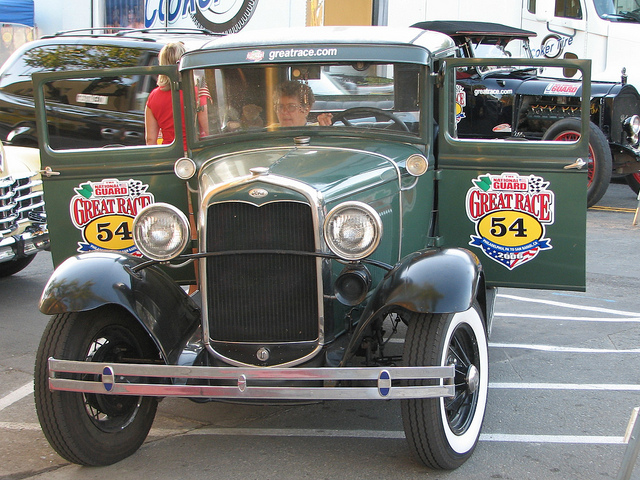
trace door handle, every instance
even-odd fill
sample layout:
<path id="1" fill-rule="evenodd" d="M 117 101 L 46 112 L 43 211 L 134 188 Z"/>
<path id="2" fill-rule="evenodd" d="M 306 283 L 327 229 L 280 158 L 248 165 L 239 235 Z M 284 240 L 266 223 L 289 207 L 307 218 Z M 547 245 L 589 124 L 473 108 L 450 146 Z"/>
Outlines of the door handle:
<path id="1" fill-rule="evenodd" d="M 582 158 L 578 158 L 574 163 L 564 166 L 564 169 L 582 169 L 586 164 L 586 163 Z"/>
<path id="2" fill-rule="evenodd" d="M 46 176 L 44 177 L 49 177 L 53 176 L 60 175 L 60 172 L 55 171 L 54 172 L 50 166 L 46 166 L 43 170 L 39 170 L 39 172 L 40 174 Z"/>
<path id="3" fill-rule="evenodd" d="M 108 139 L 112 139 L 117 137 L 116 136 L 121 131 L 118 129 L 110 128 L 106 127 L 101 129 L 100 131 L 102 138 Z"/>

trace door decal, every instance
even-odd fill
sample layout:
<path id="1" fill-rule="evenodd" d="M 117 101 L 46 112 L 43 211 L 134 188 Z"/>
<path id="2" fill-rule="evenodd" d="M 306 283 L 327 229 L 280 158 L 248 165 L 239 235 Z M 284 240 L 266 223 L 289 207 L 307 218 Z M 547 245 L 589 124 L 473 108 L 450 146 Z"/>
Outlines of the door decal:
<path id="1" fill-rule="evenodd" d="M 142 256 L 133 243 L 132 226 L 133 220 L 140 209 L 154 202 L 154 196 L 147 192 L 148 185 L 138 180 L 131 179 L 124 181 L 113 179 L 105 179 L 99 182 L 86 181 L 74 188 L 76 195 L 71 199 L 70 206 L 71 219 L 75 227 L 80 230 L 84 241 L 78 243 L 78 252 L 85 252 L 99 250 L 107 250 L 130 254 L 138 257 Z"/>
<path id="2" fill-rule="evenodd" d="M 551 239 L 545 237 L 546 226 L 554 223 L 554 192 L 548 189 L 549 182 L 536 175 L 522 176 L 516 173 L 503 173 L 499 175 L 485 174 L 471 180 L 473 185 L 468 191 L 466 197 L 466 210 L 468 218 L 475 224 L 475 235 L 471 235 L 469 245 L 480 248 L 488 257 L 511 270 L 532 260 L 542 251 L 552 248 Z"/>

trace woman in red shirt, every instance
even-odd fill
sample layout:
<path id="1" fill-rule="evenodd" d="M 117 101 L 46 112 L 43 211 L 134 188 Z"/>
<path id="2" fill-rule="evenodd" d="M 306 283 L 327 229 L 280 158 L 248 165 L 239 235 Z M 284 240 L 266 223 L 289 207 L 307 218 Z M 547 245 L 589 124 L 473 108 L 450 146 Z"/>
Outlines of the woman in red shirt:
<path id="1" fill-rule="evenodd" d="M 168 144 L 172 143 L 175 137 L 172 106 L 171 85 L 170 79 L 165 75 L 159 75 L 156 88 L 149 94 L 145 111 L 145 136 L 147 145 Z M 180 42 L 166 44 L 161 50 L 159 56 L 159 65 L 168 65 L 177 64 L 185 51 L 184 45 Z M 207 136 L 207 102 L 211 98 L 206 87 L 196 90 L 199 104 L 198 115 L 201 136 Z M 182 114 L 182 123 L 184 126 L 184 111 L 182 93 L 180 91 L 180 98 Z M 187 150 L 186 135 L 183 128 L 182 134 L 184 149 Z"/>
<path id="2" fill-rule="evenodd" d="M 171 88 L 170 78 L 165 75 L 159 75 L 157 83 L 159 85 L 149 94 L 145 111 L 145 136 L 147 145 L 168 144 L 172 143 L 175 137 L 175 131 L 173 119 Z M 166 65 L 177 64 L 185 51 L 184 45 L 180 42 L 166 44 L 161 50 L 159 56 L 159 61 L 160 65 Z M 186 137 L 183 132 L 184 147 L 186 151 Z M 160 131 L 163 139 L 159 141 Z"/>

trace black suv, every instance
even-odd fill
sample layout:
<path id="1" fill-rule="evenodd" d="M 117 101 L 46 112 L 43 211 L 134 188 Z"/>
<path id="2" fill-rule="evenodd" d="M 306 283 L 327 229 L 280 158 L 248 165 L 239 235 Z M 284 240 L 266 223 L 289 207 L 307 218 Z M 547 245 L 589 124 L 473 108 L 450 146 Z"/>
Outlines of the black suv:
<path id="1" fill-rule="evenodd" d="M 477 67 L 458 73 L 457 81 L 458 95 L 457 133 L 462 137 L 506 138 L 515 137 L 530 139 L 572 141 L 580 135 L 580 82 L 575 79 L 576 72 L 571 69 L 552 76 L 549 69 L 484 68 L 480 61 Z M 589 157 L 586 163 L 588 170 L 588 207 L 596 204 L 605 193 L 612 176 L 624 177 L 636 194 L 640 188 L 640 95 L 634 86 L 626 83 L 626 77 L 622 71 L 621 82 L 591 82 Z M 453 39 L 457 48 L 457 56 L 465 58 L 508 57 L 513 55 L 533 58 L 528 41 L 536 33 L 495 23 L 459 21 L 425 21 L 412 26 L 446 34 Z"/>
<path id="2" fill-rule="evenodd" d="M 188 51 L 218 36 L 206 30 L 163 28 L 157 29 L 92 29 L 61 32 L 24 45 L 9 58 L 0 70 L 0 140 L 22 146 L 37 146 L 32 81 L 32 73 L 117 67 L 158 65 L 158 52 L 167 42 L 182 41 Z M 87 148 L 112 144 L 129 145 L 144 145 L 144 109 L 148 94 L 156 85 L 148 75 L 123 80 L 119 78 L 97 83 L 80 79 L 62 87 L 48 89 L 47 96 L 54 103 L 57 114 L 63 121 L 56 128 L 65 131 L 51 132 L 58 140 L 57 148 Z M 95 116 L 96 109 L 104 110 L 104 115 Z M 84 103 L 87 108 L 78 108 L 78 102 Z"/>

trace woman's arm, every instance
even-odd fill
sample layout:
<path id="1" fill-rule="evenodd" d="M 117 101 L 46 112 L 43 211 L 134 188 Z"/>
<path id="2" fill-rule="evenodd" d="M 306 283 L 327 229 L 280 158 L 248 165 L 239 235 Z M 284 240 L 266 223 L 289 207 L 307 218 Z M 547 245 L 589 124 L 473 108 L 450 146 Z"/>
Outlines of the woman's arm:
<path id="1" fill-rule="evenodd" d="M 158 145 L 158 137 L 160 129 L 157 121 L 149 107 L 147 106 L 145 109 L 145 139 L 147 145 Z"/>

